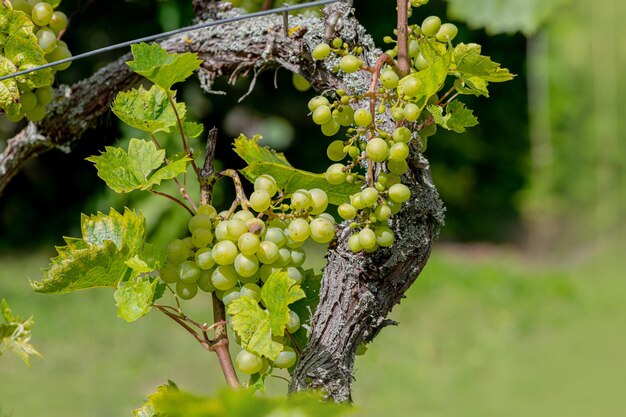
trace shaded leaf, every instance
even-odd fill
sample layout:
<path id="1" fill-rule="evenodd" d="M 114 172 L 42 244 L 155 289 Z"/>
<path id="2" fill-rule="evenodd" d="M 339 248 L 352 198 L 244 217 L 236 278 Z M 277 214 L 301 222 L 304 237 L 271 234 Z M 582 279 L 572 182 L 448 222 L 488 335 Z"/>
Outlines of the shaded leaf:
<path id="1" fill-rule="evenodd" d="M 259 145 L 260 135 L 256 135 L 252 138 L 248 138 L 243 134 L 234 140 L 234 151 L 249 165 L 260 162 L 269 162 L 290 167 L 291 165 L 285 157 L 283 153 L 279 153 L 268 147 Z"/>
<path id="2" fill-rule="evenodd" d="M 131 48 L 134 60 L 127 63 L 131 69 L 166 90 L 170 89 L 173 84 L 184 81 L 199 67 L 202 61 L 198 59 L 197 54 L 193 53 L 173 54 L 169 53 L 159 45 L 155 43 L 149 45 L 145 43 L 131 45 Z"/>
<path id="3" fill-rule="evenodd" d="M 204 126 L 201 124 L 193 122 L 185 121 L 183 123 L 183 130 L 185 137 L 189 139 L 193 139 L 198 137 L 202 134 L 204 130 Z"/>
<path id="4" fill-rule="evenodd" d="M 157 392 L 150 395 L 145 403 L 139 408 L 133 410 L 133 417 L 158 417 L 159 415 L 155 410 L 153 403 L 153 401 L 162 399 L 166 393 L 177 392 L 178 388 L 176 384 L 172 381 L 168 379 L 168 384 L 157 387 Z"/>
<path id="5" fill-rule="evenodd" d="M 132 322 L 137 320 L 150 312 L 152 303 L 158 280 L 141 276 L 122 283 L 115 292 L 114 295 L 118 309 L 118 316 L 128 322 Z"/>

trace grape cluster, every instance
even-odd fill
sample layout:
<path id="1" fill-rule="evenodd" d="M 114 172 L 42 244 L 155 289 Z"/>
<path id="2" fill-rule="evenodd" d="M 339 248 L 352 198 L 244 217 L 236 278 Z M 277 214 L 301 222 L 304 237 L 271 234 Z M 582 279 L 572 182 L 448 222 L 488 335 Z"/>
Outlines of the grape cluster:
<path id="1" fill-rule="evenodd" d="M 42 51 L 47 62 L 55 62 L 72 56 L 67 45 L 61 38 L 68 25 L 68 18 L 63 12 L 54 10 L 53 6 L 47 2 L 36 0 L 11 0 L 12 6 L 15 12 L 22 12 L 35 24 L 34 32 L 37 38 L 37 42 Z M 25 117 L 32 121 L 41 121 L 45 116 L 47 107 L 54 97 L 54 90 L 50 85 L 33 89 L 26 83 L 19 83 L 21 108 L 18 113 L 7 113 L 7 118 L 14 123 Z M 54 71 L 64 71 L 72 64 L 69 62 L 53 67 Z"/>
<path id="2" fill-rule="evenodd" d="M 335 237 L 334 217 L 324 212 L 328 205 L 328 197 L 322 189 L 298 190 L 290 195 L 289 201 L 280 193 L 275 179 L 268 175 L 261 175 L 254 181 L 254 191 L 240 211 L 218 213 L 212 205 L 201 205 L 187 224 L 191 235 L 183 239 L 172 240 L 167 247 L 167 263 L 160 271 L 160 278 L 164 282 L 175 286 L 175 291 L 180 299 L 187 300 L 194 298 L 200 290 L 209 293 L 214 293 L 226 306 L 240 297 L 248 296 L 260 303 L 262 285 L 275 270 L 284 270 L 295 283 L 300 284 L 304 278 L 303 264 L 306 258 L 305 252 L 301 247 L 309 239 L 319 243 L 328 243 Z M 250 374 L 258 372 L 268 364 L 266 360 L 244 350 L 237 356 L 236 364 L 241 371 Z M 272 366 L 280 368 L 289 368 L 295 363 L 296 357 L 292 349 L 286 346 Z M 285 329 L 293 334 L 300 326 L 300 319 L 296 313 L 290 311 L 290 322 Z"/>
<path id="3" fill-rule="evenodd" d="M 430 16 L 423 21 L 422 25 L 411 25 L 408 53 L 412 63 L 411 74 L 401 80 L 396 66 L 386 65 L 379 68 L 377 90 L 351 95 L 343 90 L 336 91 L 338 97 L 332 101 L 322 95 L 311 99 L 308 105 L 313 122 L 320 126 L 323 135 L 336 136 L 342 127 L 347 127 L 346 139 L 337 139 L 331 142 L 327 149 L 327 155 L 334 163 L 326 170 L 326 180 L 333 185 L 339 185 L 345 182 L 362 185 L 362 190 L 350 197 L 350 201 L 339 206 L 337 213 L 355 229 L 348 241 L 348 248 L 354 252 L 362 251 L 373 252 L 379 247 L 391 246 L 395 239 L 389 223 L 390 217 L 399 211 L 402 203 L 411 198 L 410 189 L 401 183 L 401 175 L 407 171 L 411 146 L 417 145 L 419 150 L 425 151 L 427 138 L 437 132 L 433 117 L 424 108 L 430 104 L 439 104 L 439 97 L 435 94 L 425 100 L 420 97 L 422 89 L 419 79 L 410 75 L 428 68 L 429 63 L 420 50 L 420 42 L 428 42 L 431 49 L 450 47 L 458 31 L 455 25 L 448 23 L 442 24 L 438 17 Z M 375 72 L 376 68 L 366 68 L 358 56 L 363 53 L 360 47 L 351 48 L 339 37 L 330 43 L 321 43 L 315 46 L 311 53 L 315 60 L 335 59 L 334 71 L 348 74 L 363 70 Z M 377 125 L 376 117 L 387 113 L 396 124 L 394 130 Z M 386 52 L 393 59 L 397 54 L 397 48 Z M 361 173 L 363 167 L 370 168 L 366 176 Z M 388 37 L 384 40 L 389 43 L 394 42 L 392 38 Z M 375 164 L 380 169 L 370 169 Z M 342 163 L 348 157 L 349 163 Z"/>

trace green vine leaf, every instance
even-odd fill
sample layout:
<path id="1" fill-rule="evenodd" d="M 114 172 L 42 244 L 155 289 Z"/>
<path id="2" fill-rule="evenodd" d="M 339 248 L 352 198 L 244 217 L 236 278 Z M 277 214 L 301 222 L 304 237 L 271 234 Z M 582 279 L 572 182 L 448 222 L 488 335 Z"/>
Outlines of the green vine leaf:
<path id="1" fill-rule="evenodd" d="M 261 135 L 256 135 L 252 138 L 248 138 L 243 134 L 234 140 L 234 151 L 249 165 L 261 162 L 268 162 L 291 167 L 292 165 L 288 162 L 283 153 L 278 152 L 268 147 L 258 145 L 261 138 Z"/>
<path id="2" fill-rule="evenodd" d="M 273 176 L 280 188 L 284 189 L 286 194 L 292 193 L 299 189 L 307 189 L 318 188 L 324 190 L 327 194 L 330 204 L 339 205 L 349 201 L 350 196 L 360 191 L 360 186 L 356 184 L 350 184 L 332 185 L 327 182 L 324 174 L 316 174 L 294 168 L 289 166 L 268 162 L 260 162 L 251 164 L 240 172 L 252 183 L 259 176 L 265 174 Z"/>
<path id="3" fill-rule="evenodd" d="M 261 299 L 267 310 L 262 310 L 254 299 L 247 297 L 242 297 L 232 302 L 228 307 L 228 314 L 232 315 L 233 329 L 241 339 L 241 345 L 245 349 L 258 355 L 265 356 L 272 360 L 276 359 L 282 350 L 282 345 L 272 340 L 273 336 L 284 336 L 284 329 L 289 321 L 289 305 L 300 299 L 305 297 L 304 291 L 288 275 L 286 271 L 278 270 L 271 274 L 262 288 Z"/>
<path id="4" fill-rule="evenodd" d="M 302 325 L 292 336 L 299 349 L 302 349 L 308 341 L 308 332 L 307 327 L 319 303 L 319 294 L 321 286 L 321 275 L 315 275 L 314 270 L 308 270 L 304 272 L 304 277 L 302 281 L 301 287 L 306 296 L 303 298 L 293 303 L 289 308 L 296 313 L 300 319 Z"/>
<path id="5" fill-rule="evenodd" d="M 107 287 L 116 288 L 129 271 L 126 262 L 139 252 L 145 240 L 146 228 L 144 216 L 126 208 L 123 215 L 112 209 L 109 215 L 99 213 L 95 216 L 83 216 L 81 227 L 83 234 L 82 239 L 66 238 L 67 246 L 57 247 L 58 256 L 52 259 L 50 264 L 43 272 L 43 280 L 31 284 L 35 291 L 43 293 L 65 293 L 82 289 L 97 287 Z"/>
<path id="6" fill-rule="evenodd" d="M 183 132 L 186 138 L 190 139 L 194 139 L 198 137 L 202 134 L 204 130 L 204 126 L 199 123 L 187 121 L 182 122 L 183 128 Z"/>
<path id="7" fill-rule="evenodd" d="M 132 53 L 134 60 L 126 63 L 132 70 L 148 79 L 165 90 L 169 90 L 173 84 L 186 80 L 200 65 L 202 61 L 198 59 L 197 54 L 193 53 L 171 54 L 156 43 L 149 45 L 145 43 L 139 43 L 131 46 Z"/>
<path id="8" fill-rule="evenodd" d="M 31 330 L 34 324 L 33 318 L 25 319 L 13 314 L 6 301 L 3 298 L 0 304 L 0 313 L 3 318 L 3 323 L 0 323 L 0 356 L 7 351 L 10 351 L 20 358 L 28 367 L 30 364 L 30 356 L 42 356 L 29 342 L 31 338 Z"/>
<path id="9" fill-rule="evenodd" d="M 104 152 L 100 155 L 87 158 L 87 160 L 94 163 L 98 172 L 98 176 L 106 182 L 107 186 L 119 193 L 125 193 L 139 189 L 146 190 L 155 185 L 159 185 L 164 180 L 173 178 L 186 172 L 187 164 L 190 159 L 186 157 L 169 163 L 150 175 L 156 169 L 162 166 L 165 161 L 165 150 L 157 149 L 155 143 L 134 138 L 130 140 L 128 152 L 118 147 L 106 147 Z"/>
<path id="10" fill-rule="evenodd" d="M 137 320 L 150 312 L 158 282 L 158 280 L 153 278 L 141 276 L 122 283 L 114 293 L 114 297 L 118 311 L 118 317 L 123 319 L 128 322 L 132 322 Z"/>
<path id="11" fill-rule="evenodd" d="M 170 96 L 173 100 L 174 93 L 155 85 L 148 90 L 141 86 L 137 89 L 133 89 L 125 92 L 120 92 L 116 97 L 112 105 L 112 110 L 122 121 L 130 126 L 149 133 L 154 134 L 158 132 L 163 132 L 170 133 L 172 128 L 177 126 L 177 121 L 176 114 L 169 100 Z M 176 109 L 181 120 L 184 119 L 186 112 L 186 107 L 184 103 L 175 103 Z"/>
<path id="12" fill-rule="evenodd" d="M 178 392 L 178 388 L 176 384 L 172 381 L 168 379 L 168 384 L 157 387 L 157 392 L 150 395 L 145 403 L 140 408 L 133 410 L 133 417 L 160 417 L 155 410 L 153 402 L 162 399 L 168 393 L 174 393 Z"/>
<path id="13" fill-rule="evenodd" d="M 493 61 L 488 57 L 481 55 L 481 46 L 477 44 L 469 44 L 459 43 L 454 50 L 454 59 L 455 67 L 451 71 L 460 78 L 464 80 L 480 79 L 487 82 L 505 82 L 513 79 L 514 75 L 506 68 L 502 68 L 500 64 Z"/>
<path id="14" fill-rule="evenodd" d="M 436 123 L 446 129 L 461 133 L 465 132 L 466 128 L 475 126 L 478 124 L 478 120 L 473 114 L 472 110 L 466 108 L 465 105 L 457 100 L 450 102 L 446 107 L 446 114 L 443 116 L 443 110 L 440 106 L 430 105 L 426 108 L 433 116 Z"/>

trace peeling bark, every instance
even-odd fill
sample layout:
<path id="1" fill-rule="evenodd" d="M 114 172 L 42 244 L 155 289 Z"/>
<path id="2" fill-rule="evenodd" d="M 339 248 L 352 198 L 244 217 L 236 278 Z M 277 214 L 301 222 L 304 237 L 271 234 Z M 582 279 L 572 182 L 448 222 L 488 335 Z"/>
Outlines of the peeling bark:
<path id="1" fill-rule="evenodd" d="M 428 161 L 413 148 L 411 168 L 402 181 L 412 190 L 412 196 L 391 224 L 397 236 L 393 248 L 379 250 L 372 255 L 350 253 L 346 243 L 351 231 L 347 226 L 338 235 L 337 243 L 328 250 L 328 262 L 323 278 L 319 306 L 312 320 L 310 340 L 303 352 L 289 388 L 292 392 L 311 388 L 322 389 L 330 399 L 341 402 L 350 402 L 355 352 L 361 343 L 371 341 L 382 328 L 391 323 L 386 317 L 421 272 L 429 257 L 433 241 L 443 221 L 443 207 L 431 177 Z M 371 79 L 367 73 L 337 74 L 331 71 L 339 59 L 318 62 L 311 59 L 309 52 L 315 44 L 339 34 L 344 40 L 364 46 L 366 65 L 373 65 L 380 53 L 363 27 L 351 15 L 351 1 L 327 5 L 325 20 L 290 16 L 290 27 L 295 29 L 290 37 L 284 36 L 281 16 L 271 16 L 214 27 L 177 36 L 161 43 L 171 52 L 197 52 L 203 61 L 200 77 L 203 88 L 211 93 L 214 79 L 224 76 L 232 82 L 243 76 L 281 67 L 303 75 L 318 92 L 342 88 L 349 92 L 365 92 Z M 53 148 L 65 148 L 80 137 L 106 113 L 115 94 L 133 85 L 138 79 L 123 62 L 130 58 L 126 56 L 97 72 L 92 77 L 72 86 L 61 86 L 47 119 L 37 124 L 31 124 L 11 140 L 0 158 L 0 193 L 27 160 Z M 239 13 L 208 0 L 193 0 L 200 19 L 224 18 Z M 379 116 L 376 122 L 395 126 L 388 116 Z M 358 104 L 365 107 L 369 104 L 365 100 Z"/>

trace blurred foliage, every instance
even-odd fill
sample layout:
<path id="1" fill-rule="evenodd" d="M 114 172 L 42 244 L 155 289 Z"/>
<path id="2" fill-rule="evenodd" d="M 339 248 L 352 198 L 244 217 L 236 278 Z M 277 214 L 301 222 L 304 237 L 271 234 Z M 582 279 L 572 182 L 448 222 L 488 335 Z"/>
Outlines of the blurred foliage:
<path id="1" fill-rule="evenodd" d="M 520 220 L 518 194 L 527 186 L 529 152 L 527 119 L 525 67 L 525 39 L 521 36 L 488 36 L 482 31 L 470 31 L 460 23 L 459 40 L 484 44 L 483 52 L 521 76 L 503 86 L 494 86 L 490 99 L 467 99 L 468 105 L 475 109 L 480 125 L 457 137 L 441 130 L 429 143 L 428 156 L 432 164 L 435 180 L 448 209 L 447 222 L 442 234 L 448 239 L 505 241 L 515 239 Z M 108 193 L 92 167 L 84 158 L 95 154 L 121 137 L 128 137 L 128 132 L 121 132 L 114 117 L 106 117 L 98 128 L 87 133 L 87 137 L 76 144 L 70 154 L 52 151 L 30 162 L 8 187 L 0 202 L 0 247 L 34 246 L 60 241 L 60 236 L 75 234 L 80 212 L 108 211 L 109 205 L 121 209 L 123 205 L 139 203 L 150 224 L 161 224 L 163 232 L 154 228 L 153 233 L 160 234 L 183 229 L 184 211 L 153 198 L 148 199 L 137 193 L 127 197 Z M 214 89 L 230 92 L 228 96 L 206 96 L 194 80 L 181 87 L 182 98 L 188 102 L 193 117 L 209 126 L 217 126 L 221 133 L 217 154 L 224 166 L 241 167 L 241 162 L 231 150 L 231 140 L 242 132 L 250 135 L 261 132 L 266 136 L 265 142 L 283 150 L 293 164 L 315 172 L 322 172 L 327 166 L 326 149 L 328 141 L 307 116 L 306 104 L 313 92 L 299 93 L 292 87 L 291 74 L 280 69 L 277 74 L 267 73 L 261 75 L 252 94 L 241 103 L 236 101 L 247 92 L 250 79 L 239 80 L 233 88 L 219 81 Z M 74 17 L 65 39 L 76 53 L 189 24 L 192 17 L 191 2 L 178 0 L 150 1 L 145 0 L 129 1 L 114 0 L 107 2 L 65 0 L 61 7 Z M 383 47 L 382 38 L 393 30 L 395 22 L 395 7 L 383 7 L 377 2 L 358 2 L 356 9 L 358 17 Z M 71 83 L 87 76 L 122 53 L 107 54 L 74 63 L 71 68 L 60 75 L 62 83 Z M 442 1 L 433 1 L 417 10 L 410 21 L 418 22 L 431 13 L 445 16 L 446 4 Z M 0 129 L 4 137 L 10 137 L 15 130 L 3 120 Z M 116 21 L 116 31 L 110 31 L 111 21 Z M 45 216 L 45 222 L 31 221 Z M 274 88 L 275 75 L 279 89 Z"/>

